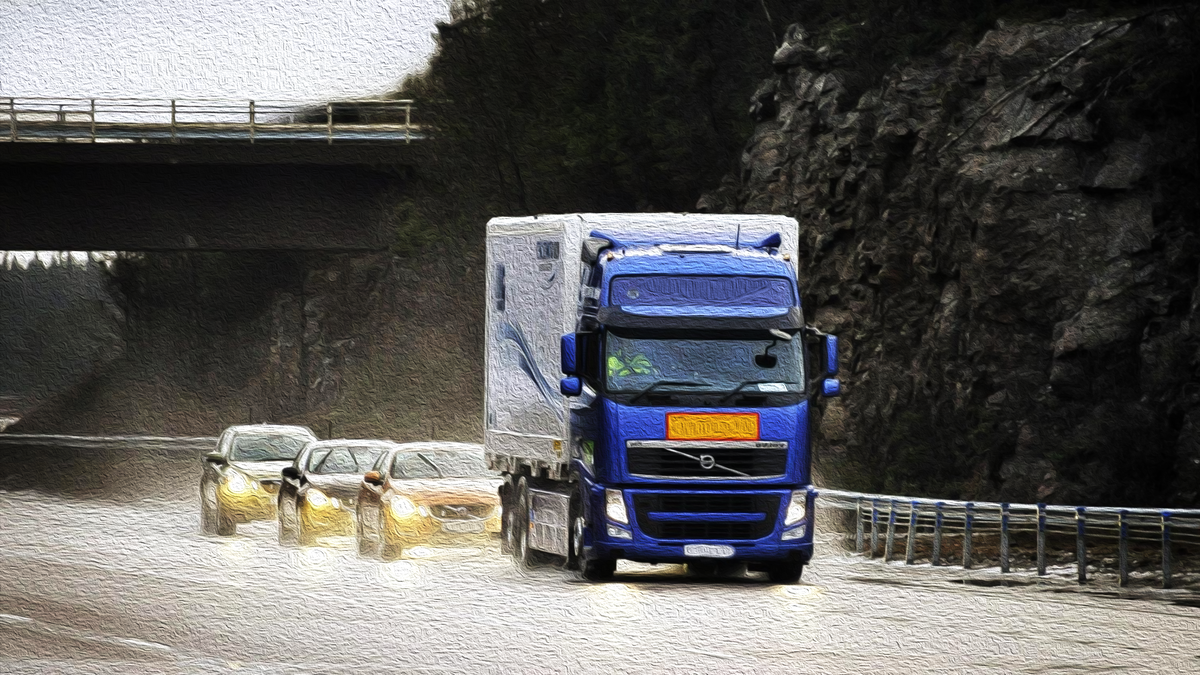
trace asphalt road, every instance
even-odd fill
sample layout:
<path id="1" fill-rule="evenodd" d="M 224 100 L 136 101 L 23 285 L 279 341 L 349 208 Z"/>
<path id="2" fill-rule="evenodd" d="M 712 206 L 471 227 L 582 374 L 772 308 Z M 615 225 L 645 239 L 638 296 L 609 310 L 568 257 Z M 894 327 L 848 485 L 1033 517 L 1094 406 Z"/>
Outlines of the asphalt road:
<path id="1" fill-rule="evenodd" d="M 680 566 L 621 565 L 614 583 L 588 584 L 555 567 L 521 572 L 495 548 L 413 549 L 405 559 L 387 564 L 358 559 L 349 539 L 330 539 L 311 549 L 280 549 L 271 522 L 242 526 L 233 538 L 200 535 L 196 491 L 198 461 L 193 451 L 123 449 L 68 450 L 44 448 L 0 448 L 0 673 L 248 672 L 252 673 L 447 672 L 697 672 L 1172 672 L 1200 672 L 1200 599 L 1193 591 L 1148 593 L 1138 599 L 1075 589 L 1063 579 L 1034 585 L 1028 576 L 1014 575 L 1015 587 L 985 587 L 967 582 L 982 577 L 949 570 L 915 569 L 852 558 L 825 542 L 799 586 L 774 586 L 757 576 L 711 581 L 689 577 Z"/>

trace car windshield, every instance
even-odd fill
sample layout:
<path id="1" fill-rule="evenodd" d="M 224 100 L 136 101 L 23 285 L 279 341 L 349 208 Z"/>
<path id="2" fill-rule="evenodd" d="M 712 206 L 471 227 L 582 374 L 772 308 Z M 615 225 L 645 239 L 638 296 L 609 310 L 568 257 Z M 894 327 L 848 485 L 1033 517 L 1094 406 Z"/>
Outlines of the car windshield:
<path id="1" fill-rule="evenodd" d="M 278 461 L 293 460 L 301 450 L 311 439 L 297 436 L 275 435 L 239 435 L 233 441 L 230 459 L 234 461 Z"/>
<path id="2" fill-rule="evenodd" d="M 349 445 L 325 447 L 314 450 L 309 462 L 309 472 L 322 475 L 335 474 L 363 474 L 367 472 L 386 448 L 382 446 L 366 445 Z"/>
<path id="3" fill-rule="evenodd" d="M 712 338 L 696 339 L 693 333 L 686 337 L 645 332 L 625 334 L 610 331 L 606 337 L 604 370 L 606 390 L 612 393 L 640 393 L 652 387 L 654 392 L 730 392 L 741 385 L 743 392 L 802 392 L 803 372 L 802 340 L 795 336 L 791 341 L 776 338 L 765 331 L 713 334 Z"/>
<path id="4" fill-rule="evenodd" d="M 480 477 L 492 475 L 485 462 L 482 451 L 419 451 L 398 453 L 395 457 L 391 471 L 392 478 L 401 479 L 442 478 L 465 478 Z"/>

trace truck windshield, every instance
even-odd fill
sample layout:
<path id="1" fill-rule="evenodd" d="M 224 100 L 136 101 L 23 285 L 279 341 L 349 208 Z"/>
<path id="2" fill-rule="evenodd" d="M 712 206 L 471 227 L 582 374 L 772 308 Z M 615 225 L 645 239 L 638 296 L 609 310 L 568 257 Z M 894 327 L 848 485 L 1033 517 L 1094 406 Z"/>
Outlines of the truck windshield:
<path id="1" fill-rule="evenodd" d="M 690 392 L 730 393 L 740 387 L 741 393 L 804 393 L 802 341 L 798 336 L 789 341 L 776 338 L 765 331 L 749 331 L 682 335 L 642 333 L 618 333 L 610 330 L 605 341 L 605 388 L 610 393 L 640 393 L 652 386 L 655 393 Z M 702 382 L 703 387 L 693 385 Z"/>

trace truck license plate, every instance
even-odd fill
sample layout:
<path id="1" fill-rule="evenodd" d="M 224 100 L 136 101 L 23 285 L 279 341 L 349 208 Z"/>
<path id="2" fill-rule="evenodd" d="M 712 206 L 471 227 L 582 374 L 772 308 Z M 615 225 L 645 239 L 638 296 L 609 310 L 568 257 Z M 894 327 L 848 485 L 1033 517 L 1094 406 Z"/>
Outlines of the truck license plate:
<path id="1" fill-rule="evenodd" d="M 734 547 L 726 545 L 693 544 L 684 546 L 684 555 L 690 557 L 719 558 L 728 558 L 733 556 L 735 552 Z"/>
<path id="2" fill-rule="evenodd" d="M 484 531 L 484 522 L 480 521 L 450 521 L 441 523 L 443 530 L 448 532 L 463 533 L 479 533 Z"/>

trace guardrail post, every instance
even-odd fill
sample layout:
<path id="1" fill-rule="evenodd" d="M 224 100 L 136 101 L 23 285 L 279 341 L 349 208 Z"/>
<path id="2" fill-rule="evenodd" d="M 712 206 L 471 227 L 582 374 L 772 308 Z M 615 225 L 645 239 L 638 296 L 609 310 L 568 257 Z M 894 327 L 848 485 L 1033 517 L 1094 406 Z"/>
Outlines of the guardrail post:
<path id="1" fill-rule="evenodd" d="M 173 144 L 178 142 L 176 126 L 176 99 L 171 99 L 171 138 Z"/>
<path id="2" fill-rule="evenodd" d="M 67 139 L 66 132 L 64 128 L 66 124 L 66 115 L 63 104 L 59 104 L 56 116 L 56 121 L 61 127 L 59 128 L 57 142 L 61 143 L 65 143 Z"/>
<path id="3" fill-rule="evenodd" d="M 90 126 L 91 142 L 95 144 L 96 140 L 95 99 L 90 99 Z"/>
<path id="4" fill-rule="evenodd" d="M 935 505 L 935 519 L 934 534 L 931 563 L 934 567 L 940 565 L 940 556 L 943 520 L 943 510 L 944 503 L 939 501 Z"/>
<path id="5" fill-rule="evenodd" d="M 1171 513 L 1165 510 L 1162 514 L 1162 558 L 1163 588 L 1168 589 L 1172 587 L 1171 570 L 1171 552 L 1170 547 L 1171 523 L 1170 525 Z"/>
<path id="6" fill-rule="evenodd" d="M 873 498 L 871 513 L 871 542 L 870 557 L 874 558 L 878 552 L 878 500 Z"/>
<path id="7" fill-rule="evenodd" d="M 971 569 L 972 565 L 972 548 L 973 540 L 972 536 L 973 520 L 974 516 L 973 511 L 974 503 L 968 502 L 965 506 L 964 532 L 963 547 L 963 556 L 962 563 L 964 569 Z"/>
<path id="8" fill-rule="evenodd" d="M 889 507 L 889 514 L 887 534 L 885 548 L 884 563 L 890 562 L 894 548 L 894 540 L 896 520 L 896 500 L 891 500 Z"/>
<path id="9" fill-rule="evenodd" d="M 861 554 L 863 551 L 864 543 L 863 520 L 862 497 L 858 497 L 856 501 L 856 553 Z"/>
<path id="10" fill-rule="evenodd" d="M 1046 572 L 1045 543 L 1046 513 L 1046 507 L 1045 503 L 1037 503 L 1037 572 L 1039 576 L 1044 576 Z"/>
<path id="11" fill-rule="evenodd" d="M 1077 533 L 1077 575 L 1079 584 L 1086 584 L 1086 570 L 1087 562 L 1085 536 L 1086 520 L 1085 507 L 1076 507 Z"/>
<path id="12" fill-rule="evenodd" d="M 1009 524 L 1009 503 L 1001 503 L 1000 507 L 1001 513 L 1000 557 L 1000 569 L 1001 573 L 1007 573 L 1010 571 L 1009 548 L 1009 536 L 1008 532 Z"/>
<path id="13" fill-rule="evenodd" d="M 914 561 L 915 549 L 915 540 L 918 517 L 918 502 L 914 500 L 910 502 L 910 513 L 907 537 L 906 553 L 906 557 L 905 561 L 906 565 L 912 565 Z"/>
<path id="14" fill-rule="evenodd" d="M 1118 515 L 1119 535 L 1119 586 L 1127 586 L 1128 582 L 1128 510 L 1121 510 Z"/>
<path id="15" fill-rule="evenodd" d="M 10 97 L 9 100 L 10 134 L 10 138 L 12 142 L 16 142 L 18 138 L 17 123 L 15 108 L 15 99 Z"/>
<path id="16" fill-rule="evenodd" d="M 251 100 L 249 103 L 249 109 L 250 141 L 253 145 L 255 141 L 255 101 Z"/>
<path id="17" fill-rule="evenodd" d="M 327 120 L 327 134 L 328 144 L 332 144 L 333 140 L 332 132 L 333 128 L 332 102 L 327 102 L 326 106 Z"/>
<path id="18" fill-rule="evenodd" d="M 412 126 L 411 125 L 411 103 L 405 104 L 405 122 L 406 130 L 405 141 L 408 145 L 411 141 Z"/>

